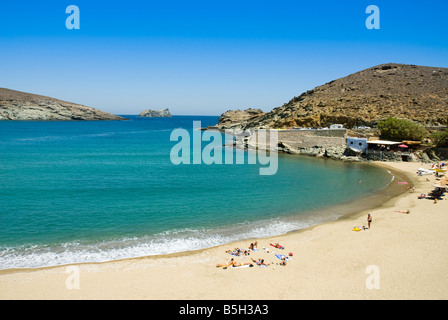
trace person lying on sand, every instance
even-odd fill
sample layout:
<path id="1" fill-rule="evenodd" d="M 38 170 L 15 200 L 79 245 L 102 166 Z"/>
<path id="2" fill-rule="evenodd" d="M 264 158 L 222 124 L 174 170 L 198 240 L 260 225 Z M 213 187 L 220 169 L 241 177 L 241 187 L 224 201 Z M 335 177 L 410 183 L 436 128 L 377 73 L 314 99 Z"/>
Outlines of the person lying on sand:
<path id="1" fill-rule="evenodd" d="M 248 250 L 241 249 L 239 248 L 235 248 L 233 251 L 229 250 L 228 250 L 225 252 L 235 256 L 239 256 L 243 255 L 245 256 L 250 254 Z"/>
<path id="2" fill-rule="evenodd" d="M 235 248 L 234 250 L 227 250 L 226 253 L 228 253 L 232 255 L 239 256 L 241 252 L 239 248 Z"/>
<path id="3" fill-rule="evenodd" d="M 230 266 L 233 266 L 234 264 L 235 263 L 233 258 L 231 258 L 231 260 L 226 264 L 217 264 L 216 267 L 226 268 Z"/>
<path id="4" fill-rule="evenodd" d="M 276 248 L 283 249 L 285 248 L 278 243 L 273 244 L 271 243 L 270 243 L 271 247 L 272 246 Z"/>
<path id="5" fill-rule="evenodd" d="M 218 268 L 220 267 L 224 269 L 227 269 L 227 267 L 240 267 L 245 265 L 249 265 L 247 266 L 251 267 L 254 265 L 250 263 L 239 263 L 235 262 L 233 258 L 228 262 L 230 263 L 224 264 L 217 264 L 216 267 Z"/>
<path id="6" fill-rule="evenodd" d="M 253 267 L 253 264 L 251 263 L 240 263 L 234 262 L 232 266 L 233 267 L 239 267 L 248 265 L 249 267 Z"/>
<path id="7" fill-rule="evenodd" d="M 266 264 L 264 261 L 264 259 L 260 259 L 256 260 L 252 259 L 253 263 L 254 262 L 259 266 L 263 265 L 268 266 L 271 264 Z"/>

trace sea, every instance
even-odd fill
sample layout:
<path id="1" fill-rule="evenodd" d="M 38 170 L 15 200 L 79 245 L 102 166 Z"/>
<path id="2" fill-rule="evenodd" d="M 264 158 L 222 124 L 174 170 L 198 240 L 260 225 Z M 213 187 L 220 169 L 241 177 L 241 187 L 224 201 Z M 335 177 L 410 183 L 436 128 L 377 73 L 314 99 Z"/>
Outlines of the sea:
<path id="1" fill-rule="evenodd" d="M 202 127 L 217 124 L 218 116 L 174 116 L 170 118 L 142 118 L 125 115 L 126 121 L 0 121 L 0 269 L 19 268 L 33 268 L 87 262 L 99 262 L 153 255 L 159 255 L 206 248 L 241 240 L 279 235 L 336 219 L 353 210 L 353 204 L 368 196 L 382 191 L 390 184 L 393 177 L 389 171 L 364 163 L 353 163 L 303 156 L 279 154 L 276 174 L 260 175 L 261 163 L 196 163 L 173 163 L 171 155 L 174 146 L 180 142 L 172 139 L 173 130 L 181 128 L 193 135 L 193 121 L 200 121 Z M 250 151 L 232 148 L 232 153 L 247 156 Z M 202 142 L 201 148 L 207 147 L 207 142 Z"/>

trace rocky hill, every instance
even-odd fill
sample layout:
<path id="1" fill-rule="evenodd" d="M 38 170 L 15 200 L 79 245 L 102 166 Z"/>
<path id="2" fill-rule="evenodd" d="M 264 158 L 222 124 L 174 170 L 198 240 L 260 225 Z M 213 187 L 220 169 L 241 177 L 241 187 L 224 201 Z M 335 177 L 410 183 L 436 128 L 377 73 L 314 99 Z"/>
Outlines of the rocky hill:
<path id="1" fill-rule="evenodd" d="M 172 117 L 172 116 L 168 108 L 166 108 L 159 111 L 157 110 L 152 110 L 150 109 L 142 111 L 139 115 L 141 117 Z"/>
<path id="2" fill-rule="evenodd" d="M 318 127 L 325 127 L 337 123 L 349 128 L 362 125 L 375 126 L 379 121 L 388 117 L 405 118 L 429 126 L 448 125 L 448 68 L 431 67 L 411 65 L 388 63 L 363 70 L 324 84 L 295 97 L 283 105 L 267 113 L 259 113 L 241 120 L 238 116 L 234 120 L 222 116 L 217 128 L 237 127 L 244 128 Z"/>
<path id="3" fill-rule="evenodd" d="M 125 119 L 110 113 L 86 106 L 60 100 L 49 97 L 22 92 L 3 88 L 0 88 L 0 120 L 125 120 Z"/>

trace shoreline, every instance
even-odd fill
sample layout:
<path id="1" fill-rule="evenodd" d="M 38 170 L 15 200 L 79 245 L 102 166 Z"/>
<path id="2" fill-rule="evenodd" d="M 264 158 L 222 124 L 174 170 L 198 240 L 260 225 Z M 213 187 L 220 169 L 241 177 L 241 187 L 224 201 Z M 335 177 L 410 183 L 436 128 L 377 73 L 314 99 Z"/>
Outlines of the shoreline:
<path id="1" fill-rule="evenodd" d="M 354 215 L 358 214 L 360 210 L 355 208 L 361 208 L 362 211 L 370 210 L 376 208 L 379 201 L 387 201 L 403 193 L 402 188 L 392 183 L 398 178 L 410 180 L 405 173 L 389 168 L 384 168 L 393 178 L 384 188 L 371 194 L 365 194 L 360 198 L 324 207 L 324 208 L 312 210 L 298 216 L 291 214 L 283 217 L 282 220 L 287 221 L 293 224 L 299 220 L 317 216 L 319 217 L 318 222 L 313 222 L 308 225 L 294 229 L 281 233 L 263 237 L 258 235 L 257 239 L 266 239 L 306 230 L 319 225 L 343 219 L 347 219 Z M 136 259 L 170 257 L 180 255 L 185 255 L 225 245 L 230 245 L 237 242 L 248 241 L 255 239 L 253 236 L 248 238 L 243 238 L 227 242 L 206 247 L 166 253 L 158 253 L 112 259 L 101 261 L 94 261 L 72 262 L 51 265 L 47 265 L 32 267 L 13 267 L 0 269 L 0 275 L 9 273 L 20 272 L 28 272 L 60 267 L 66 267 L 72 265 L 95 264 L 101 264 Z M 375 166 L 375 163 L 363 163 L 357 165 L 366 166 Z M 294 155 L 293 157 L 310 157 L 306 155 Z M 331 208 L 331 215 L 324 214 Z M 334 161 L 334 159 L 323 159 L 327 161 Z"/>
<path id="2" fill-rule="evenodd" d="M 351 298 L 368 299 L 372 298 L 413 299 L 416 295 L 409 295 L 409 289 L 387 292 L 383 290 L 366 290 L 365 282 L 366 274 L 364 270 L 356 276 L 362 278 L 358 289 L 353 289 L 357 293 L 353 296 L 350 290 L 343 289 L 344 276 L 328 277 L 329 269 L 339 274 L 346 269 L 353 269 L 360 261 L 348 263 L 353 257 L 347 256 L 347 250 L 353 250 L 359 259 L 374 255 L 378 240 L 390 242 L 390 234 L 381 232 L 384 238 L 378 238 L 376 225 L 390 218 L 394 221 L 416 216 L 415 209 L 409 214 L 394 213 L 394 209 L 403 210 L 403 201 L 408 207 L 427 206 L 432 210 L 434 205 L 426 200 L 415 200 L 420 191 L 426 193 L 431 190 L 419 190 L 423 188 L 430 189 L 431 182 L 419 178 L 414 173 L 420 163 L 389 163 L 373 162 L 397 175 L 405 176 L 416 189 L 415 193 L 402 192 L 386 201 L 366 210 L 354 210 L 354 213 L 326 222 L 276 236 L 238 241 L 203 249 L 162 255 L 131 258 L 111 261 L 35 268 L 0 270 L 0 299 L 284 299 L 344 299 Z M 269 247 L 269 242 L 279 242 L 295 254 L 286 267 L 248 268 L 244 270 L 222 270 L 215 267 L 216 263 L 222 263 L 228 261 L 230 257 L 225 251 L 236 247 L 245 248 L 253 241 L 258 241 L 258 247 Z M 80 269 L 81 289 L 69 290 L 66 286 L 66 280 L 69 275 L 66 271 L 69 266 L 75 266 Z M 441 275 L 435 277 L 435 282 L 439 288 L 437 294 L 429 295 L 428 299 L 444 299 L 448 297 L 447 278 L 444 271 Z M 259 289 L 228 294 L 223 288 L 230 289 L 240 277 L 245 277 L 244 282 L 251 281 L 251 286 Z M 372 229 L 358 232 L 352 231 L 353 226 L 365 224 L 365 220 L 358 222 L 368 212 L 372 212 L 373 218 Z M 257 283 L 257 278 L 267 273 L 273 276 L 265 282 L 273 286 L 273 280 L 282 282 L 290 289 L 267 287 L 265 283 Z M 447 259 L 437 251 L 443 263 L 440 272 L 448 266 Z M 433 232 L 432 235 L 442 237 L 441 246 L 448 243 L 446 236 Z M 374 246 L 367 250 L 353 239 L 360 238 L 365 246 Z M 436 208 L 440 210 L 447 207 L 445 201 L 440 201 Z M 339 243 L 347 243 L 355 248 L 339 248 Z M 259 252 L 273 262 L 272 253 Z M 205 281 L 209 286 L 199 286 L 194 283 Z M 290 283 L 296 283 L 301 290 L 294 289 Z M 384 211 L 392 212 L 391 217 L 385 217 Z M 271 293 L 267 295 L 262 291 L 268 288 Z M 305 273 L 303 264 L 309 265 Z M 376 257 L 384 261 L 384 255 Z M 323 267 L 327 272 L 318 272 Z M 412 241 L 410 236 L 404 243 Z M 404 272 L 397 271 L 398 277 Z M 413 230 L 405 230 L 407 235 Z M 349 261 L 340 259 L 341 255 Z M 340 293 L 335 289 L 342 287 Z M 188 288 L 195 288 L 192 293 Z M 385 248 L 381 248 L 380 252 L 384 252 Z M 432 175 L 429 180 L 435 180 Z"/>

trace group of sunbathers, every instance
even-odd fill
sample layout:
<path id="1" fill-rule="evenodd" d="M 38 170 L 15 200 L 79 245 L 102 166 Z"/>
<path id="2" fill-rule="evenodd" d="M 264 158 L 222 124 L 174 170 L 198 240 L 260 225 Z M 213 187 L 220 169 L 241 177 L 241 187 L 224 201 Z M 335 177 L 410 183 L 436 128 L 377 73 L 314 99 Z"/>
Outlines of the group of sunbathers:
<path id="1" fill-rule="evenodd" d="M 250 251 L 248 250 L 237 248 L 233 249 L 235 250 L 227 250 L 226 253 L 228 253 L 234 256 L 245 256 L 250 255 Z"/>
<path id="2" fill-rule="evenodd" d="M 237 267 L 246 266 L 253 267 L 254 265 L 263 266 L 269 266 L 270 264 L 265 262 L 264 259 L 256 259 L 250 258 L 254 264 L 250 263 L 237 263 L 232 257 L 229 262 L 225 264 L 217 264 L 216 267 L 220 267 L 224 269 L 228 267 Z M 257 242 L 251 243 L 248 250 L 237 248 L 233 250 L 228 250 L 225 252 L 235 256 L 243 256 L 250 255 L 250 251 L 258 251 L 257 246 Z M 286 257 L 282 257 L 281 261 L 278 265 L 286 266 Z M 270 243 L 270 245 L 281 249 L 285 248 L 277 243 L 275 245 Z"/>
<path id="3" fill-rule="evenodd" d="M 435 203 L 437 203 L 437 200 L 441 200 L 442 198 L 445 194 L 445 188 L 440 188 L 436 187 L 435 189 L 431 191 L 428 195 L 424 194 L 423 193 L 418 196 L 418 199 L 427 199 L 434 200 Z"/>
<path id="4" fill-rule="evenodd" d="M 247 250 L 245 249 L 236 248 L 233 250 L 228 250 L 225 252 L 235 256 L 245 256 L 250 255 L 251 250 L 252 251 L 256 251 L 257 249 L 257 242 L 254 242 L 253 244 L 252 242 Z"/>

